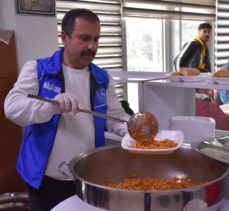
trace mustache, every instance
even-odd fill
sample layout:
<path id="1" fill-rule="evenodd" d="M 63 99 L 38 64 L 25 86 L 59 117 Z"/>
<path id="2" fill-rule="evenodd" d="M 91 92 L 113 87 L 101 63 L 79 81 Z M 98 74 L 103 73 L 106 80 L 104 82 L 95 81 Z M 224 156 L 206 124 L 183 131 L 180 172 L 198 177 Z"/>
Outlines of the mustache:
<path id="1" fill-rule="evenodd" d="M 86 56 L 84 55 L 89 56 L 93 56 L 93 58 L 96 54 L 96 52 L 91 50 L 89 50 L 81 52 L 81 56 Z"/>

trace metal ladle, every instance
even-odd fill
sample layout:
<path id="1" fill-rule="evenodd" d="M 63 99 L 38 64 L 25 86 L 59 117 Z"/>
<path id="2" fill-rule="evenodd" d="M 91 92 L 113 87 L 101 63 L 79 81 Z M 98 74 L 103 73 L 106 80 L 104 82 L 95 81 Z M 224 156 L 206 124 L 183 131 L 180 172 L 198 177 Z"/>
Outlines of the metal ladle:
<path id="1" fill-rule="evenodd" d="M 128 130 L 129 133 L 132 138 L 137 141 L 145 141 L 152 140 L 156 135 L 159 129 L 159 127 L 158 122 L 156 118 L 152 113 L 148 112 L 139 112 L 131 116 L 129 120 L 128 121 L 118 118 L 104 114 L 85 109 L 79 108 L 79 111 L 82 112 L 87 113 L 91 115 L 111 120 L 116 121 L 127 124 Z M 59 104 L 57 101 L 39 96 L 30 94 L 28 94 L 28 97 L 46 102 L 59 106 Z"/>

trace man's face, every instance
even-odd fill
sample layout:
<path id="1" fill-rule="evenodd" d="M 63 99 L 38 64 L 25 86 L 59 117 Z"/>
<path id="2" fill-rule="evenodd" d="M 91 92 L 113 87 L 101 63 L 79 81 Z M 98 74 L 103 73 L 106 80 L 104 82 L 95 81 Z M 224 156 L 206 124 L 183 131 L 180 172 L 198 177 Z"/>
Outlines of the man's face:
<path id="1" fill-rule="evenodd" d="M 207 42 L 208 42 L 208 41 L 210 37 L 211 30 L 207 28 L 204 28 L 200 30 L 199 29 L 198 34 L 202 41 Z"/>
<path id="2" fill-rule="evenodd" d="M 97 51 L 99 38 L 100 38 L 100 23 L 97 21 L 90 21 L 84 18 L 80 17 L 79 17 L 75 19 L 75 23 L 73 32 L 72 32 L 71 36 L 69 36 L 64 32 L 63 31 L 61 35 L 62 41 L 65 47 L 64 56 L 64 63 L 68 66 L 72 67 L 73 68 L 79 69 L 83 68 L 87 66 L 91 63 L 95 56 Z"/>

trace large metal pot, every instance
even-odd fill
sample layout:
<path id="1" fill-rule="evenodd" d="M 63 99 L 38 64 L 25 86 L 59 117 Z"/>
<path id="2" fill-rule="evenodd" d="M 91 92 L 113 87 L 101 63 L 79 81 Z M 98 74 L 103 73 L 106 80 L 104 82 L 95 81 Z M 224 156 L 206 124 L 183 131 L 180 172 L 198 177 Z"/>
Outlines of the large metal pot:
<path id="1" fill-rule="evenodd" d="M 183 146 L 172 154 L 168 155 L 146 155 L 132 154 L 124 150 L 118 145 L 99 148 L 75 158 L 69 163 L 70 172 L 75 176 L 77 193 L 80 198 L 93 206 L 103 208 L 107 210 L 118 211 L 166 211 L 191 210 L 187 207 L 193 209 L 193 205 L 198 207 L 210 207 L 217 203 L 224 197 L 226 180 L 228 173 L 227 165 L 219 161 L 207 157 L 199 153 L 187 146 Z M 121 182 L 123 178 L 136 173 L 140 177 L 147 177 L 168 178 L 176 176 L 179 177 L 187 176 L 196 181 L 203 181 L 207 183 L 193 188 L 175 190 L 159 191 L 140 191 L 120 190 L 107 187 L 103 184 Z"/>

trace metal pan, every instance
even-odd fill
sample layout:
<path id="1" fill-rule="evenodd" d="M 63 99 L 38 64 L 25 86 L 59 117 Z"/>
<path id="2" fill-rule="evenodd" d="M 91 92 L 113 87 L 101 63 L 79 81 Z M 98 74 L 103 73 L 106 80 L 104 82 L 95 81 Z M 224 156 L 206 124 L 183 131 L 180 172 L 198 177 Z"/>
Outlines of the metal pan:
<path id="1" fill-rule="evenodd" d="M 227 136 L 223 136 L 223 137 L 211 139 L 207 140 L 197 144 L 193 144 L 192 147 L 197 151 L 204 155 L 222 162 L 229 164 L 229 140 Z"/>
<path id="2" fill-rule="evenodd" d="M 141 155 L 129 153 L 121 148 L 119 144 L 96 149 L 88 153 L 82 155 L 71 160 L 68 166 L 75 179 L 76 188 L 78 196 L 86 202 L 94 206 L 113 211 L 125 211 L 129 210 L 134 211 L 169 211 L 173 210 L 180 211 L 185 210 L 190 203 L 195 203 L 196 200 L 200 202 L 207 207 L 213 206 L 223 198 L 226 190 L 226 178 L 228 175 L 228 170 L 226 164 L 207 157 L 197 152 L 189 146 L 183 146 L 172 154 L 166 155 Z M 121 190 L 107 187 L 103 184 L 121 182 L 123 178 L 135 174 L 141 177 L 169 178 L 175 176 L 180 177 L 187 176 L 194 181 L 205 181 L 204 184 L 193 188 L 189 188 L 173 190 L 159 191 L 141 191 Z"/>

